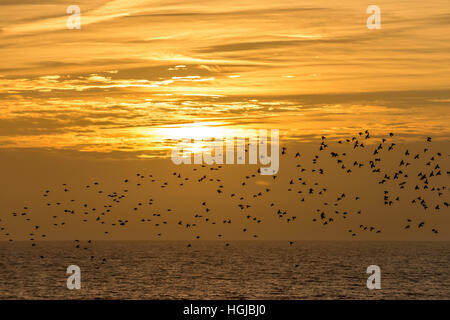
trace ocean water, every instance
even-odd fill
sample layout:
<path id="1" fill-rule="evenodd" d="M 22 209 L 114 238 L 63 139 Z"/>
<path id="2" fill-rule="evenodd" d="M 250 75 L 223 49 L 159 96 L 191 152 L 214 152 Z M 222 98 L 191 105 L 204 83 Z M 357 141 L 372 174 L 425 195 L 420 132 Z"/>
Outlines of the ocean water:
<path id="1" fill-rule="evenodd" d="M 122 242 L 96 242 L 87 249 L 76 249 L 73 243 L 63 242 L 42 242 L 33 248 L 27 243 L 0 243 L 0 299 L 7 299 L 450 299 L 450 242 L 297 242 L 291 246 L 286 242 L 257 241 L 253 242 L 230 242 L 229 248 L 222 242 L 194 242 L 192 248 L 187 248 L 187 242 L 168 241 Z M 81 290 L 69 290 L 66 285 L 67 277 L 66 268 L 73 264 L 81 267 Z M 369 265 L 378 265 L 381 269 L 381 290 L 369 290 L 366 286 L 367 277 L 366 270 Z"/>

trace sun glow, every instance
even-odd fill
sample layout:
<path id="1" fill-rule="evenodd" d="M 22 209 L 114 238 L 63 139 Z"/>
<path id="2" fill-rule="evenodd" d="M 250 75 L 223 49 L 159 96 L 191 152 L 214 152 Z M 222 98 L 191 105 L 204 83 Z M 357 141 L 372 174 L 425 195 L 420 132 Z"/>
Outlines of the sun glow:
<path id="1" fill-rule="evenodd" d="M 166 126 L 151 130 L 151 134 L 154 134 L 160 137 L 164 140 L 170 140 L 191 139 L 196 141 L 221 138 L 229 138 L 243 136 L 247 137 L 251 130 L 229 127 L 225 127 L 226 123 L 222 122 L 198 122 L 194 123 L 180 125 Z"/>

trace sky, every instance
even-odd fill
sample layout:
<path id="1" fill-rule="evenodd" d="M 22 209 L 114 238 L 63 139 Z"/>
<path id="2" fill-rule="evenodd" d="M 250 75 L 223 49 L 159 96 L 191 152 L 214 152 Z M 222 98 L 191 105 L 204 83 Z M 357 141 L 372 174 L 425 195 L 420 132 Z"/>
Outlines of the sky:
<path id="1" fill-rule="evenodd" d="M 395 132 L 395 142 L 401 149 L 422 150 L 428 136 L 433 136 L 432 151 L 444 153 L 440 162 L 443 173 L 448 166 L 450 85 L 450 8 L 447 1 L 378 1 L 374 3 L 353 0 L 339 1 L 216 1 L 88 0 L 71 3 L 60 0 L 1 0 L 0 5 L 0 160 L 3 182 L 0 187 L 4 209 L 3 218 L 18 237 L 25 237 L 25 227 L 8 216 L 26 203 L 34 208 L 36 219 L 45 221 L 49 209 L 40 207 L 42 190 L 68 184 L 83 186 L 95 180 L 104 181 L 105 188 L 118 191 L 124 178 L 150 172 L 163 182 L 174 170 L 194 180 L 192 167 L 175 166 L 169 158 L 174 138 L 227 134 L 243 135 L 253 129 L 280 129 L 280 146 L 288 146 L 290 160 L 281 160 L 279 176 L 288 179 L 296 174 L 292 158 L 298 149 L 310 163 L 324 134 L 333 147 L 340 148 L 337 142 L 369 129 L 373 139 L 365 143 L 374 147 L 390 132 Z M 420 240 L 437 239 L 433 233 L 403 233 L 406 216 L 423 213 L 411 208 L 408 200 L 396 209 L 374 206 L 368 199 L 364 202 L 372 211 L 349 227 L 344 224 L 326 230 L 311 223 L 310 215 L 319 204 L 313 203 L 300 211 L 305 212 L 303 224 L 288 227 L 277 222 L 264 224 L 258 232 L 262 239 L 296 238 L 303 239 L 348 239 L 348 230 L 374 222 L 388 231 L 380 236 L 361 234 L 358 239 L 389 239 Z M 189 191 L 174 188 L 162 194 L 155 191 L 154 197 L 164 199 L 160 210 L 166 209 L 175 194 L 179 202 L 177 212 L 183 217 L 201 209 L 196 207 L 202 197 L 217 207 L 218 215 L 227 216 L 236 210 L 214 193 L 216 187 L 191 185 Z M 338 191 L 342 185 L 352 192 L 360 191 L 370 199 L 375 192 L 383 193 L 378 181 L 361 174 L 352 182 L 331 169 L 322 182 Z M 60 239 L 86 232 L 86 237 L 98 237 L 102 226 L 73 223 L 63 232 L 55 231 L 52 238 Z M 253 166 L 230 166 L 216 172 L 231 185 L 257 168 Z M 381 29 L 368 30 L 366 9 L 372 3 L 381 8 Z M 68 5 L 78 5 L 81 10 L 81 29 L 67 29 Z M 134 232 L 114 234 L 111 239 L 154 239 L 155 232 L 142 228 Z M 450 240 L 448 209 L 446 214 L 432 216 L 441 231 L 438 239 Z M 293 212 L 297 204 L 282 187 L 273 186 L 277 200 Z M 273 184 L 270 178 L 259 178 L 244 193 L 248 196 Z M 239 232 L 245 220 L 228 233 L 230 239 L 248 238 Z M 183 239 L 190 236 L 173 229 L 167 231 L 167 239 Z M 271 211 L 264 205 L 251 215 L 270 218 Z M 211 226 L 203 226 L 205 237 L 215 238 Z M 84 189 L 75 191 L 73 197 L 82 200 L 86 195 Z M 147 196 L 145 191 L 136 191 L 136 200 Z M 366 179 L 374 180 L 374 186 L 363 188 Z M 194 193 L 200 198 L 195 204 L 189 203 Z M 449 183 L 445 173 L 438 183 Z M 104 199 L 91 199 L 98 207 Z M 399 215 L 394 225 L 391 211 Z M 118 215 L 125 217 L 130 213 L 119 210 Z M 395 157 L 387 166 L 393 171 Z M 369 161 L 369 152 L 360 158 Z"/>

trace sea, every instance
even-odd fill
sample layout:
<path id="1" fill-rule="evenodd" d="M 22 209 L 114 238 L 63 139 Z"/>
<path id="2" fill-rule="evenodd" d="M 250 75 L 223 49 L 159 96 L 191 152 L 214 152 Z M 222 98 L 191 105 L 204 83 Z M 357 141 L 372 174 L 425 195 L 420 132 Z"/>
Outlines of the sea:
<path id="1" fill-rule="evenodd" d="M 80 241 L 80 248 L 76 248 L 73 242 L 40 242 L 33 248 L 29 242 L 0 242 L 0 299 L 203 299 L 243 299 L 247 300 L 286 299 L 290 300 L 307 299 L 450 299 L 450 242 L 319 242 L 299 241 L 292 244 L 286 241 L 251 241 L 231 241 L 228 246 L 219 241 L 205 241 L 191 242 L 191 248 L 186 241 L 99 241 L 89 245 Z M 69 289 L 67 268 L 72 265 L 79 266 L 81 289 Z M 380 289 L 369 289 L 367 268 L 373 265 L 378 266 L 380 271 Z"/>

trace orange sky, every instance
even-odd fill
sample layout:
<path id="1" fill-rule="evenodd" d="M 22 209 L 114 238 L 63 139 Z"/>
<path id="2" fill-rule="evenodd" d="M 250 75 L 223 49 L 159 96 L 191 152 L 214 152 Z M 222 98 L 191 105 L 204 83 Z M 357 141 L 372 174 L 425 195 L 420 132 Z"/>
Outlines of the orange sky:
<path id="1" fill-rule="evenodd" d="M 323 134 L 335 142 L 368 128 L 377 140 L 366 144 L 374 145 L 389 132 L 394 131 L 396 142 L 419 149 L 427 136 L 432 136 L 442 150 L 448 149 L 449 137 L 450 105 L 450 8 L 447 1 L 380 1 L 376 3 L 381 9 L 382 30 L 369 30 L 366 25 L 368 3 L 354 0 L 340 1 L 221 1 L 83 0 L 76 3 L 81 9 L 81 30 L 66 29 L 68 2 L 60 0 L 39 1 L 5 0 L 0 3 L 0 149 L 5 179 L 1 189 L 5 195 L 5 214 L 31 199 L 38 201 L 42 187 L 64 183 L 66 173 L 81 186 L 86 183 L 81 177 L 64 169 L 70 158 L 70 170 L 108 180 L 112 189 L 126 176 L 133 174 L 140 166 L 169 172 L 180 170 L 168 160 L 173 129 L 187 137 L 202 131 L 215 136 L 225 129 L 238 132 L 248 129 L 279 128 L 282 142 L 294 150 L 310 149 Z M 318 234 L 307 226 L 301 238 L 313 238 Z M 417 236 L 398 236 L 394 229 L 388 238 L 413 239 Z M 318 238 L 341 238 L 337 230 Z M 279 198 L 293 207 L 293 201 L 281 192 Z M 286 166 L 281 173 L 287 178 L 295 172 Z M 326 183 L 337 183 L 333 172 Z M 407 206 L 398 209 L 404 214 L 410 213 Z M 444 155 L 443 163 L 448 165 L 448 155 Z M 449 227 L 443 237 L 450 239 Z M 276 238 L 281 235 L 273 232 L 270 237 Z M 239 173 L 229 173 L 237 179 Z M 383 206 L 374 211 L 386 211 Z M 387 226 L 389 220 L 379 222 Z M 281 234 L 287 230 L 280 226 Z"/>

